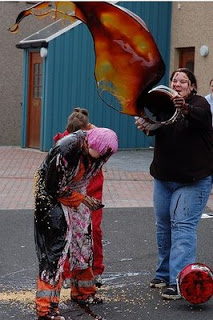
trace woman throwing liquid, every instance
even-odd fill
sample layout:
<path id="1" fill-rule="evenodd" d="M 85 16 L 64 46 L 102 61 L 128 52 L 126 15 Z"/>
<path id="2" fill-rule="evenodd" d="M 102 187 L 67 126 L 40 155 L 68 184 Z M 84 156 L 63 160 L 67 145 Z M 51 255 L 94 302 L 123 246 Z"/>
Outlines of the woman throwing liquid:
<path id="1" fill-rule="evenodd" d="M 195 262 L 196 258 L 197 240 L 197 227 L 203 211 L 209 197 L 212 185 L 213 161 L 213 136 L 210 107 L 208 103 L 204 97 L 197 95 L 197 83 L 194 74 L 186 68 L 182 68 L 174 71 L 171 76 L 171 88 L 175 90 L 177 94 L 173 99 L 174 107 L 181 110 L 179 121 L 166 126 L 162 126 L 154 131 L 155 139 L 154 158 L 150 167 L 150 172 L 154 179 L 154 210 L 156 218 L 158 257 L 157 267 L 154 279 L 149 283 L 152 288 L 167 287 L 161 296 L 165 299 L 177 299 L 181 298 L 177 290 L 176 279 L 179 272 L 187 265 Z M 146 124 L 140 118 L 135 122 L 139 129 L 147 133 Z"/>

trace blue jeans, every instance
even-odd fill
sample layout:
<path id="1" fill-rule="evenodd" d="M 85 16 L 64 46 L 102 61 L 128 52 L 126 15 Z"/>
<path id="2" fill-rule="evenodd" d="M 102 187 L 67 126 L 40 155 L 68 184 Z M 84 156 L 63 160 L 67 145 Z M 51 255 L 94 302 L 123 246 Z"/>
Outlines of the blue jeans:
<path id="1" fill-rule="evenodd" d="M 158 252 L 158 260 L 156 274 L 155 278 L 164 280 L 170 284 L 176 284 L 176 279 L 179 272 L 188 264 L 196 262 L 197 236 L 197 226 L 202 214 L 202 212 L 208 200 L 211 191 L 212 183 L 212 177 L 210 176 L 206 178 L 190 184 L 164 181 L 154 179 L 154 209 L 156 217 L 157 238 Z"/>

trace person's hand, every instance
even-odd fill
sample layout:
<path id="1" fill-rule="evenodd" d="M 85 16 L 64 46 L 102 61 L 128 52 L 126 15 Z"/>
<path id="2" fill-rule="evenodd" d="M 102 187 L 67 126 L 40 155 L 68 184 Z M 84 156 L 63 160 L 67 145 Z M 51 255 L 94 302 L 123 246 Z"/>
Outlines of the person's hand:
<path id="1" fill-rule="evenodd" d="M 184 98 L 179 96 L 175 96 L 172 100 L 175 108 L 178 109 L 180 109 L 184 115 L 187 115 L 189 112 L 189 104 L 186 103 Z"/>
<path id="2" fill-rule="evenodd" d="M 86 196 L 83 202 L 83 204 L 89 208 L 89 209 L 93 211 L 103 208 L 104 206 L 101 202 L 101 201 L 95 198 L 90 196 Z"/>
<path id="3" fill-rule="evenodd" d="M 143 131 L 144 132 L 145 132 L 148 136 L 149 132 L 150 123 L 143 118 L 137 117 L 135 117 L 135 124 L 139 130 Z"/>

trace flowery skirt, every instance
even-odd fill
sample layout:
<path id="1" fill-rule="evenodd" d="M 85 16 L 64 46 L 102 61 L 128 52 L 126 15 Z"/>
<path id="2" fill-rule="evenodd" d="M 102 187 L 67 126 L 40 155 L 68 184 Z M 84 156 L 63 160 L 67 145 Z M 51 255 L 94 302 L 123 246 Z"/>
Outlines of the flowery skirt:
<path id="1" fill-rule="evenodd" d="M 57 271 L 55 280 L 58 281 L 63 271 L 65 261 L 69 255 L 70 272 L 74 269 L 78 269 L 83 270 L 92 267 L 93 259 L 93 246 L 92 239 L 91 216 L 91 211 L 82 203 L 76 209 L 61 205 L 64 213 L 67 224 L 66 243 L 63 251 L 58 263 Z"/>

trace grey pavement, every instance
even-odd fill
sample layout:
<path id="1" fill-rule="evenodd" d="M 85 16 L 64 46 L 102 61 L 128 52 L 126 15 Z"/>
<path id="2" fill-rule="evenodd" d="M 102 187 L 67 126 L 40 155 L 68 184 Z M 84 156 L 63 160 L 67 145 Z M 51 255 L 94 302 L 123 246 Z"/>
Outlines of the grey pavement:
<path id="1" fill-rule="evenodd" d="M 106 165 L 108 167 L 129 172 L 149 172 L 149 167 L 152 161 L 153 157 L 153 152 L 154 152 L 152 148 L 148 149 L 138 150 L 132 150 L 130 151 L 126 150 L 122 150 L 113 155 L 109 160 Z"/>
<path id="2" fill-rule="evenodd" d="M 69 289 L 63 289 L 60 304 L 61 312 L 67 320 L 89 320 L 93 319 L 118 320 L 123 318 L 129 320 L 155 320 L 159 319 L 172 320 L 211 320 L 213 313 L 213 297 L 205 304 L 194 306 L 182 299 L 177 301 L 162 301 L 159 289 L 149 289 L 149 281 L 153 278 L 156 262 L 155 227 L 153 208 L 110 208 L 104 209 L 103 228 L 104 237 L 103 238 L 106 268 L 103 275 L 104 285 L 98 292 L 104 299 L 104 304 L 87 308 L 82 308 L 69 302 Z M 1 249 L 0 278 L 0 319 L 30 320 L 35 319 L 34 301 L 35 289 L 35 281 L 37 274 L 37 260 L 35 255 L 33 233 L 33 210 L 0 210 L 0 233 Z M 213 219 L 202 219 L 198 230 L 198 262 L 206 263 L 209 267 L 213 267 L 213 259 L 211 242 L 213 229 Z"/>

